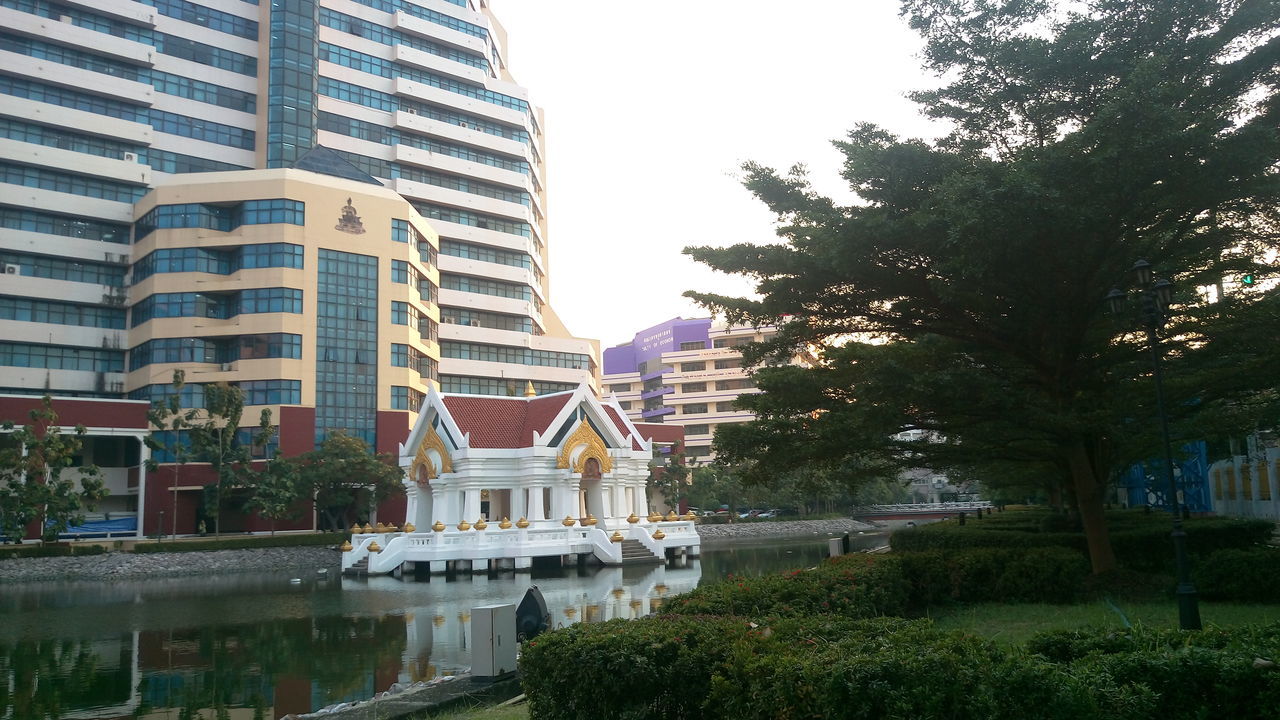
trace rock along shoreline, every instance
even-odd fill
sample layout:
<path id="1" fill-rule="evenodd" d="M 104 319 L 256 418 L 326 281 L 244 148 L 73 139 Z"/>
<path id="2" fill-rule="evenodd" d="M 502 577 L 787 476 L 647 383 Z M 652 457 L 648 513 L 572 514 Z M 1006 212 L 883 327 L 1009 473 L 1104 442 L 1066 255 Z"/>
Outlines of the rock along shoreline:
<path id="1" fill-rule="evenodd" d="M 250 572 L 298 571 L 312 573 L 323 568 L 335 573 L 340 565 L 340 553 L 332 547 L 283 547 L 228 550 L 136 554 L 127 552 L 114 552 L 101 555 L 12 559 L 0 560 L 0 585 L 59 580 L 132 580 L 141 578 Z M 877 526 L 849 519 L 828 519 L 767 522 L 744 522 L 720 525 L 697 525 L 697 532 L 709 547 L 733 542 L 780 538 L 796 538 L 880 531 Z"/>

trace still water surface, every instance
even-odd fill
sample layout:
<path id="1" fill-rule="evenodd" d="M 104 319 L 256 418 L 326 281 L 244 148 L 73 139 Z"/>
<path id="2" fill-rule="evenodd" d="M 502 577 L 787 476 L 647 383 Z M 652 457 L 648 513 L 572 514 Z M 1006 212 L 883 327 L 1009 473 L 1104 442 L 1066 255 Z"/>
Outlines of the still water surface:
<path id="1" fill-rule="evenodd" d="M 173 578 L 111 583 L 61 582 L 0 587 L 0 720 L 143 718 L 183 720 L 274 720 L 286 714 L 310 712 L 339 702 L 366 699 L 399 683 L 407 684 L 465 671 L 470 665 L 470 609 L 495 603 L 518 603 L 531 583 L 543 592 L 555 625 L 638 617 L 658 609 L 672 597 L 730 574 L 756 574 L 814 565 L 826 555 L 826 538 L 704 547 L 702 558 L 663 567 L 585 568 L 413 580 L 305 577 L 295 584 L 288 575 L 262 574 Z M 881 544 L 880 536 L 857 538 L 863 548 Z"/>

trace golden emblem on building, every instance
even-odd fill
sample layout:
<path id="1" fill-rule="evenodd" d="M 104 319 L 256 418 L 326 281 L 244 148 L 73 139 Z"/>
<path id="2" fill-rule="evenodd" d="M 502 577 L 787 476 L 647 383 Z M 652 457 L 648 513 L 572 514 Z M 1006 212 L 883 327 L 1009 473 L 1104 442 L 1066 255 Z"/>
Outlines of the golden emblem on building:
<path id="1" fill-rule="evenodd" d="M 356 214 L 356 210 L 352 204 L 352 199 L 349 197 L 346 204 L 342 209 L 340 218 L 335 228 L 340 231 L 355 235 L 362 234 L 366 232 L 360 217 Z"/>

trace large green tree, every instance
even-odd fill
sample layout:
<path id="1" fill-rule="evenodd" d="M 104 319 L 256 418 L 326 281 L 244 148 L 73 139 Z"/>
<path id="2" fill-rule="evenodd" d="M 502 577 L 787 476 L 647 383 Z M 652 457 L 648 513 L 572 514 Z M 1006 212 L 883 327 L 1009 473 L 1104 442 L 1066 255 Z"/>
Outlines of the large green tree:
<path id="1" fill-rule="evenodd" d="M 1163 342 L 1175 434 L 1187 439 L 1275 421 L 1279 366 L 1270 340 L 1280 328 L 1280 304 L 1269 284 L 1277 274 L 1280 126 L 1280 4 L 1270 0 L 903 0 L 902 13 L 925 40 L 924 62 L 939 78 L 938 88 L 913 94 L 923 112 L 950 130 L 935 140 L 902 139 L 874 125 L 859 125 L 837 146 L 846 158 L 843 173 L 858 201 L 843 207 L 813 191 L 800 168 L 786 174 L 748 163 L 745 183 L 779 217 L 780 244 L 689 248 L 695 258 L 723 271 L 753 277 L 759 296 L 753 300 L 690 292 L 691 297 L 737 321 L 772 322 L 790 316 L 783 332 L 761 354 L 811 342 L 823 350 L 821 367 L 762 369 L 758 377 L 765 394 L 744 401 L 761 420 L 720 433 L 716 450 L 727 462 L 764 467 L 777 462 L 844 463 L 859 457 L 975 467 L 991 457 L 1022 461 L 1046 478 L 1063 478 L 1085 529 L 1095 572 L 1115 567 L 1102 509 L 1105 488 L 1119 468 L 1138 458 L 1157 456 L 1150 357 L 1136 322 L 1106 315 L 1103 299 L 1113 287 L 1126 288 L 1128 267 L 1143 257 L 1178 288 Z M 924 430 L 936 441 L 907 444 L 896 438 L 902 430 Z M 1248 272 L 1260 279 L 1253 287 L 1236 281 Z"/>
<path id="2" fill-rule="evenodd" d="M 403 492 L 402 480 L 405 474 L 389 453 L 374 454 L 363 440 L 339 431 L 329 432 L 319 448 L 292 458 L 298 469 L 298 486 L 302 494 L 314 497 L 317 510 L 326 519 L 328 529 L 342 530 L 347 524 L 347 515 L 354 510 L 353 522 L 368 518 L 371 507 L 392 495 Z"/>
<path id="3" fill-rule="evenodd" d="M 20 543 L 30 523 L 40 523 L 42 539 L 54 539 L 69 527 L 84 523 L 84 511 L 94 509 L 98 500 L 108 495 L 95 465 L 73 467 L 76 457 L 80 455 L 86 428 L 78 424 L 70 434 L 61 429 L 50 397 L 44 396 L 39 407 L 30 411 L 28 424 L 18 425 L 7 419 L 0 426 L 5 435 L 0 446 L 0 533 Z"/>

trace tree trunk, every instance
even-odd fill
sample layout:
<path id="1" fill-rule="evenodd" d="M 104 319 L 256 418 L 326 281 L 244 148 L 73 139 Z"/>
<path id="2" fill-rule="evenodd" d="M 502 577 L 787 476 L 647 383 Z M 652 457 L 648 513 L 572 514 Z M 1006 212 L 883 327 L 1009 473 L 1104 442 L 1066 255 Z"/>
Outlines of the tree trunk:
<path id="1" fill-rule="evenodd" d="M 1094 575 L 1116 570 L 1116 562 L 1108 531 L 1104 507 L 1104 485 L 1098 476 L 1096 466 L 1087 449 L 1082 443 L 1077 443 L 1069 452 L 1069 464 L 1077 509 L 1085 536 Z"/>

